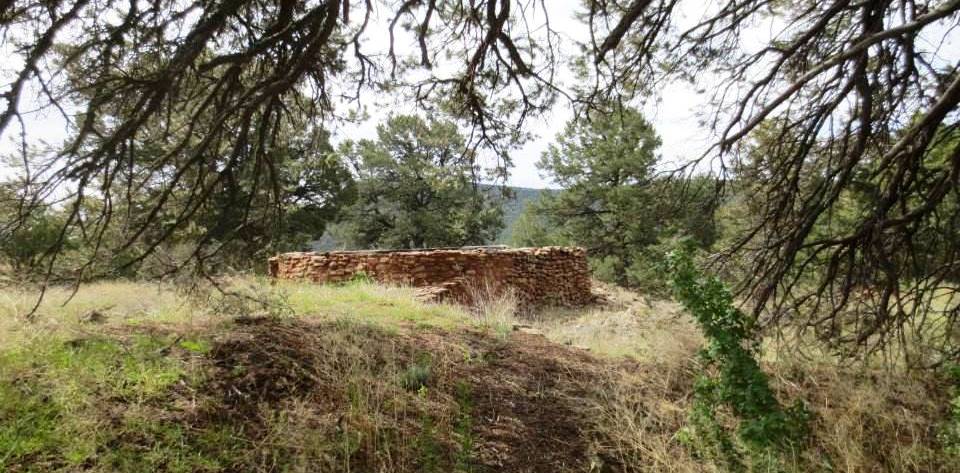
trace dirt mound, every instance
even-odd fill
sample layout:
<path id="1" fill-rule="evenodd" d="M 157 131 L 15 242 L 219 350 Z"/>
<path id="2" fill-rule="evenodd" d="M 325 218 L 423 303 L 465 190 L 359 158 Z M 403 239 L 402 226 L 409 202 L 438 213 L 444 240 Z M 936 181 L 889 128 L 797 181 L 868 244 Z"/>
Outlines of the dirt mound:
<path id="1" fill-rule="evenodd" d="M 334 326 L 313 325 L 298 321 L 263 318 L 240 319 L 237 329 L 215 345 L 210 354 L 217 373 L 210 387 L 223 394 L 225 404 L 235 406 L 254 405 L 266 402 L 271 403 L 294 397 L 316 397 L 324 392 L 325 384 L 337 380 L 342 363 L 353 361 L 379 363 L 385 355 L 378 350 L 384 347 L 388 337 L 386 333 L 360 326 L 346 331 Z"/>
<path id="2" fill-rule="evenodd" d="M 247 431 L 260 438 L 275 436 L 276 427 L 264 420 L 264 409 L 289 410 L 295 408 L 303 429 L 335 445 L 348 435 L 351 448 L 334 454 L 335 460 L 317 457 L 309 466 L 320 469 L 321 464 L 348 464 L 359 471 L 502 471 L 535 472 L 579 471 L 589 469 L 589 452 L 582 401 L 598 361 L 581 351 L 557 345 L 540 336 L 524 334 L 501 337 L 478 331 L 411 330 L 409 334 L 391 333 L 366 325 L 262 319 L 253 319 L 241 324 L 211 350 L 212 372 L 205 392 L 220 399 L 216 415 L 239 416 L 251 424 Z M 310 457 L 296 438 L 289 438 L 291 455 L 301 459 Z"/>

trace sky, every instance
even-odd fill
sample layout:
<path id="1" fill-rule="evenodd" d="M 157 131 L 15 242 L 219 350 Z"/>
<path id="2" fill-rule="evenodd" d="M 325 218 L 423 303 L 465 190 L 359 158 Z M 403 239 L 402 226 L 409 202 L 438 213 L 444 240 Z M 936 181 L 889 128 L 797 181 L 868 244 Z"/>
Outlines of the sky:
<path id="1" fill-rule="evenodd" d="M 663 144 L 661 150 L 663 157 L 671 160 L 700 154 L 707 145 L 707 134 L 697 124 L 695 113 L 703 101 L 687 84 L 671 84 L 661 91 L 661 101 L 653 100 L 642 108 L 661 136 Z M 552 187 L 553 183 L 539 172 L 535 165 L 542 154 L 573 115 L 569 103 L 559 99 L 551 111 L 528 120 L 525 130 L 534 138 L 510 154 L 513 164 L 508 181 L 508 185 L 536 188 Z M 67 139 L 69 133 L 65 122 L 55 110 L 32 110 L 37 108 L 29 93 L 20 102 L 28 132 L 21 137 L 18 125 L 9 126 L 0 139 L 0 155 L 14 154 L 22 137 L 32 144 L 48 143 L 55 144 Z M 374 138 L 376 125 L 392 113 L 415 113 L 411 105 L 399 103 L 395 100 L 375 98 L 367 102 L 370 119 L 362 124 L 342 123 L 330 125 L 335 144 L 346 139 Z M 585 24 L 574 17 L 578 2 L 549 2 L 551 26 L 561 34 L 561 52 L 576 51 L 575 41 L 583 41 L 589 36 Z M 364 45 L 365 49 L 387 51 L 386 35 L 374 35 Z M 0 61 L 0 73 L 7 75 L 18 66 L 11 61 Z M 560 81 L 571 85 L 576 79 L 566 72 L 560 75 Z M 374 27 L 384 28 L 385 20 L 374 17 Z M 0 56 L 9 58 L 13 56 L 0 45 Z M 0 174 L 9 173 L 0 166 Z"/>
<path id="2" fill-rule="evenodd" d="M 663 141 L 660 151 L 665 161 L 677 161 L 702 154 L 709 144 L 709 133 L 698 124 L 696 113 L 703 110 L 704 95 L 696 93 L 692 85 L 685 83 L 675 83 L 667 85 L 641 107 L 646 117 L 654 126 Z M 540 188 L 557 187 L 546 177 L 541 175 L 535 164 L 573 116 L 570 104 L 560 98 L 549 113 L 527 120 L 525 131 L 533 135 L 533 139 L 511 153 L 513 166 L 507 184 L 519 187 Z M 552 28 L 561 35 L 561 51 L 567 54 L 577 50 L 576 43 L 589 41 L 589 32 L 585 23 L 575 18 L 576 10 L 582 8 L 578 2 L 549 2 L 549 18 Z M 383 99 L 384 106 L 368 108 L 367 112 L 372 118 L 361 125 L 341 124 L 333 129 L 333 138 L 335 142 L 347 139 L 375 138 L 376 125 L 392 113 L 414 113 L 413 108 Z M 707 3 L 685 2 L 686 8 L 680 12 L 678 22 L 697 20 L 701 17 Z M 364 49 L 386 51 L 389 45 L 384 35 L 364 42 Z M 569 87 L 577 81 L 564 67 L 557 78 Z M 531 13 L 531 22 L 536 22 L 538 13 L 536 9 Z M 383 23 L 383 19 L 375 17 L 373 21 Z M 401 40 L 398 32 L 398 45 Z M 412 38 L 406 40 L 412 43 Z"/>
<path id="3" fill-rule="evenodd" d="M 699 124 L 698 113 L 706 110 L 706 96 L 696 92 L 693 85 L 686 83 L 670 83 L 660 89 L 657 95 L 646 101 L 641 108 L 662 139 L 660 154 L 665 162 L 678 162 L 701 155 L 711 143 L 711 133 Z M 525 131 L 533 135 L 533 139 L 511 153 L 513 165 L 508 181 L 509 185 L 537 188 L 553 187 L 553 182 L 540 174 L 535 164 L 572 115 L 570 104 L 560 99 L 549 113 L 527 120 Z M 393 98 L 372 96 L 366 102 L 369 121 L 359 124 L 345 123 L 323 124 L 332 130 L 334 143 L 347 139 L 370 138 L 375 136 L 376 125 L 392 113 L 415 113 L 416 109 Z M 550 1 L 549 8 L 551 26 L 561 34 L 561 50 L 568 53 L 577 49 L 574 43 L 588 39 L 587 25 L 574 17 L 580 2 Z M 26 140 L 31 143 L 60 143 L 67 137 L 67 129 L 62 119 L 53 111 L 28 112 L 34 107 L 28 98 L 21 106 L 28 129 Z M 754 26 L 752 34 L 747 34 L 745 47 L 766 45 L 770 38 L 779 35 L 782 25 L 772 21 Z M 676 22 L 681 25 L 700 20 L 713 1 L 703 2 L 684 2 Z M 9 126 L 0 139 L 0 153 L 7 154 L 17 149 L 16 144 L 21 138 L 18 126 Z M 386 34 L 373 34 L 365 41 L 364 50 L 385 52 L 388 44 Z M 386 20 L 375 14 L 371 31 L 385 31 Z M 6 75 L 18 65 L 9 60 L 1 60 L 0 75 Z M 559 80 L 569 86 L 578 80 L 567 72 L 560 75 Z M 700 78 L 699 88 L 711 88 L 707 78 Z M 0 57 L 7 58 L 13 56 L 0 45 Z M 952 44 L 948 44 L 942 51 L 952 51 Z M 408 37 L 406 41 L 411 45 L 414 38 Z M 0 177 L 5 172 L 0 165 Z M 338 110 L 339 115 L 346 110 Z"/>
<path id="4" fill-rule="evenodd" d="M 659 100 L 653 100 L 642 108 L 646 117 L 654 126 L 662 141 L 660 153 L 665 161 L 680 161 L 687 158 L 701 155 L 709 145 L 709 132 L 698 124 L 697 112 L 703 104 L 704 97 L 685 84 L 673 83 L 661 90 Z M 539 136 L 515 153 L 512 158 L 515 166 L 509 179 L 509 184 L 514 186 L 540 188 L 553 187 L 553 183 L 539 174 L 535 164 L 557 134 L 562 132 L 564 125 L 572 116 L 572 111 L 567 107 L 556 107 L 551 114 L 530 124 L 530 131 Z"/>
<path id="5" fill-rule="evenodd" d="M 697 111 L 702 109 L 704 98 L 686 84 L 674 83 L 664 88 L 660 94 L 662 100 L 652 100 L 642 108 L 662 139 L 661 154 L 666 161 L 677 161 L 693 156 L 699 156 L 709 145 L 709 132 L 698 125 Z M 555 139 L 556 135 L 563 131 L 565 123 L 573 117 L 572 109 L 561 101 L 547 114 L 530 119 L 525 128 L 534 138 L 510 154 L 513 164 L 508 181 L 509 186 L 539 188 L 557 187 L 546 177 L 542 176 L 535 165 L 542 154 Z M 342 124 L 333 130 L 334 143 L 347 139 L 376 138 L 376 125 L 390 113 L 409 113 L 408 108 L 400 108 L 381 109 L 381 113 L 371 114 L 371 119 L 359 125 Z"/>

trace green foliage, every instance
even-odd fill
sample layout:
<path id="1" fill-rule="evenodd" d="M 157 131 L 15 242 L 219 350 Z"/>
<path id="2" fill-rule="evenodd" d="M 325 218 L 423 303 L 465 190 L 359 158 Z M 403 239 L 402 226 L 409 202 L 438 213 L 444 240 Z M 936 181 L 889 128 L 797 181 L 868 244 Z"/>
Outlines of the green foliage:
<path id="1" fill-rule="evenodd" d="M 188 387 L 193 381 L 185 363 L 164 354 L 178 342 L 169 336 L 142 334 L 125 340 L 97 337 L 69 340 L 38 340 L 17 348 L 6 348 L 0 355 L 0 469 L 18 471 L 31 465 L 56 465 L 71 470 L 94 464 L 110 471 L 203 471 L 218 470 L 229 464 L 229 455 L 233 455 L 229 433 L 216 426 L 191 433 L 174 420 L 152 419 L 142 416 L 140 407 L 162 403 L 172 385 L 181 381 Z M 109 429 L 100 427 L 100 415 L 116 406 L 124 406 Z M 186 349 L 198 352 L 208 350 L 208 341 L 195 339 L 179 342 Z"/>
<path id="2" fill-rule="evenodd" d="M 517 246 L 514 241 L 520 238 L 515 234 L 521 219 L 530 205 L 538 200 L 542 194 L 554 192 L 549 189 L 536 189 L 510 186 L 508 189 L 509 193 L 506 197 L 502 199 L 503 213 L 503 228 L 500 232 L 495 241 L 496 244 L 504 244 Z"/>
<path id="3" fill-rule="evenodd" d="M 50 250 L 56 246 L 60 238 L 63 219 L 58 215 L 44 209 L 36 209 L 25 220 L 24 224 L 5 235 L 0 236 L 0 257 L 10 266 L 14 273 L 23 276 L 25 272 L 37 267 L 40 261 Z M 72 239 L 66 242 L 67 250 L 71 247 Z"/>
<path id="4" fill-rule="evenodd" d="M 948 374 L 953 384 L 953 395 L 949 402 L 947 410 L 947 417 L 940 428 L 940 431 L 938 436 L 945 453 L 950 456 L 955 457 L 960 461 L 960 365 L 954 365 L 949 370 Z"/>
<path id="5" fill-rule="evenodd" d="M 737 249 L 725 263 L 723 278 L 752 296 L 751 304 L 770 315 L 790 313 L 790 317 L 773 317 L 778 323 L 795 325 L 816 336 L 833 351 L 853 358 L 868 353 L 887 353 L 885 362 L 924 366 L 960 361 L 956 350 L 941 349 L 955 344 L 950 331 L 942 329 L 957 324 L 959 298 L 953 297 L 960 277 L 957 260 L 960 255 L 960 188 L 948 176 L 960 142 L 960 130 L 944 127 L 933 136 L 931 148 L 896 179 L 886 176 L 883 168 L 891 164 L 885 154 L 903 131 L 892 131 L 883 140 L 887 145 L 867 148 L 863 161 L 849 167 L 848 176 L 836 181 L 825 157 L 833 151 L 823 143 L 811 143 L 811 159 L 801 164 L 809 171 L 785 179 L 781 170 L 791 168 L 793 158 L 782 154 L 784 143 L 796 139 L 781 123 L 771 119 L 753 131 L 744 159 L 736 164 L 732 180 L 726 182 L 726 195 L 716 215 L 720 231 L 717 247 Z M 825 190 L 841 181 L 848 182 L 827 200 Z M 900 179 L 916 179 L 915 184 L 892 185 Z M 904 200 L 900 206 L 892 206 L 893 195 Z"/>
<path id="6" fill-rule="evenodd" d="M 361 248 L 419 248 L 483 244 L 493 240 L 502 226 L 502 210 L 497 193 L 489 191 L 489 187 L 480 185 L 481 174 L 474 152 L 470 150 L 453 122 L 433 119 L 426 120 L 416 116 L 394 116 L 378 127 L 378 140 L 346 141 L 339 150 L 340 155 L 352 164 L 358 176 L 357 201 L 343 212 L 341 234 L 350 238 L 350 246 Z"/>
<path id="7" fill-rule="evenodd" d="M 743 466 L 740 450 L 744 450 L 754 464 L 772 462 L 776 453 L 802 440 L 805 433 L 809 415 L 801 403 L 785 410 L 781 407 L 770 387 L 768 378 L 758 364 L 759 346 L 752 320 L 734 306 L 732 295 L 717 277 L 703 275 L 697 268 L 693 258 L 691 245 L 688 240 L 685 246 L 671 252 L 668 257 L 672 286 L 676 297 L 697 322 L 707 340 L 707 345 L 700 354 L 706 368 L 716 373 L 701 375 L 696 383 L 694 404 L 690 417 L 694 437 L 701 441 L 710 456 L 733 471 Z M 729 409 L 738 421 L 737 438 L 731 439 L 718 417 L 719 409 Z"/>
<path id="8" fill-rule="evenodd" d="M 202 175 L 210 170 L 195 170 L 182 178 L 191 181 L 211 180 L 211 199 L 188 213 L 164 209 L 151 217 L 149 204 L 169 192 L 169 200 L 188 198 L 188 192 L 161 180 L 144 179 L 153 169 L 153 162 L 169 150 L 145 136 L 131 151 L 133 155 L 122 176 L 113 177 L 110 196 L 129 195 L 129 200 L 119 201 L 100 195 L 74 196 L 56 205 L 21 206 L 20 196 L 26 193 L 25 169 L 11 168 L 20 173 L 0 183 L 0 268 L 7 266 L 21 277 L 44 277 L 52 261 L 52 279 L 122 277 L 163 277 L 188 260 L 202 256 L 208 271 L 259 266 L 265 257 L 278 251 L 301 250 L 312 240 L 319 238 L 341 209 L 356 198 L 356 189 L 351 172 L 333 151 L 327 131 L 318 128 L 286 126 L 277 131 L 280 141 L 270 152 L 270 174 L 261 169 L 226 169 L 215 179 Z M 124 225 L 107 225 L 109 220 L 122 221 Z M 146 227 L 141 233 L 135 230 L 140 224 Z M 129 191 L 136 184 L 137 192 Z"/>
<path id="9" fill-rule="evenodd" d="M 7 264 L 15 275 L 21 278 L 29 277 L 32 269 L 36 267 L 41 260 L 59 242 L 64 219 L 62 215 L 45 205 L 31 207 L 28 202 L 21 202 L 21 190 L 15 181 L 0 183 L 0 222 L 11 222 L 19 215 L 24 215 L 21 225 L 0 226 L 0 267 Z M 72 249 L 74 245 L 73 238 L 67 235 L 63 243 L 67 250 Z"/>
<path id="10" fill-rule="evenodd" d="M 611 113 L 594 115 L 588 120 L 571 121 L 541 158 L 537 166 L 563 188 L 559 192 L 546 194 L 526 211 L 518 225 L 516 243 L 535 245 L 542 244 L 573 244 L 588 247 L 596 277 L 618 284 L 641 287 L 653 291 L 664 291 L 664 287 L 657 283 L 661 278 L 651 276 L 663 255 L 654 246 L 676 234 L 692 235 L 702 246 L 709 246 L 714 238 L 710 189 L 713 181 L 707 178 L 669 180 L 657 176 L 659 138 L 651 125 L 637 110 L 617 107 Z"/>
<path id="11" fill-rule="evenodd" d="M 219 184 L 209 203 L 200 208 L 189 222 L 181 223 L 171 239 L 173 243 L 192 247 L 204 241 L 223 246 L 211 262 L 246 268 L 279 251 L 304 250 L 309 242 L 320 237 L 328 224 L 334 222 L 337 214 L 356 198 L 356 187 L 351 172 L 335 152 L 329 141 L 330 133 L 323 129 L 302 124 L 289 124 L 278 129 L 278 143 L 269 153 L 271 173 L 258 168 L 226 170 L 220 177 Z M 176 216 L 170 215 L 166 219 L 174 223 Z M 160 190 L 148 189 L 149 194 Z"/>
<path id="12" fill-rule="evenodd" d="M 510 237 L 509 244 L 516 247 L 557 246 L 565 245 L 571 243 L 558 230 L 544 214 L 541 198 L 532 202 L 525 207 L 513 224 Z"/>
<path id="13" fill-rule="evenodd" d="M 293 145 L 282 151 L 282 155 L 278 156 L 278 171 L 281 177 L 282 200 L 281 205 L 284 213 L 278 238 L 273 245 L 278 249 L 304 249 L 309 241 L 318 239 L 323 233 L 328 224 L 334 222 L 339 212 L 357 198 L 356 184 L 350 171 L 329 143 L 329 132 L 321 129 L 315 131 L 313 136 L 294 136 Z"/>
<path id="14" fill-rule="evenodd" d="M 555 145 L 551 145 L 541 158 L 537 166 L 562 187 L 562 191 L 545 197 L 537 206 L 550 225 L 564 237 L 574 242 L 587 245 L 593 255 L 599 258 L 614 257 L 617 261 L 616 267 L 611 268 L 615 282 L 626 283 L 625 267 L 631 263 L 633 250 L 656 241 L 655 195 L 649 189 L 657 159 L 656 150 L 661 143 L 651 125 L 636 110 L 624 109 L 616 113 L 591 117 L 590 121 L 582 120 L 569 122 L 563 133 L 559 134 Z"/>
<path id="15" fill-rule="evenodd" d="M 429 354 L 424 353 L 413 363 L 404 370 L 401 377 L 400 384 L 406 389 L 412 391 L 417 391 L 426 388 L 431 376 L 431 365 L 432 361 Z"/>
<path id="16" fill-rule="evenodd" d="M 456 401 L 457 401 L 458 410 L 454 426 L 454 433 L 457 439 L 459 445 L 459 449 L 456 453 L 455 458 L 455 471 L 465 473 L 470 473 L 476 471 L 473 464 L 474 436 L 472 431 L 473 425 L 472 411 L 473 407 L 472 395 L 470 385 L 460 380 L 457 385 Z"/>

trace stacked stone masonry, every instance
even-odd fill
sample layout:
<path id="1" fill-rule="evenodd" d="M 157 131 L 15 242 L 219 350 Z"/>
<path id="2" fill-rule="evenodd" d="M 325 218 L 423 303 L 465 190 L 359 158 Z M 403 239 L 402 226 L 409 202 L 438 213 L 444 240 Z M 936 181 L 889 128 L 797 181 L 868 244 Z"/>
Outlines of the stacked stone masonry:
<path id="1" fill-rule="evenodd" d="M 471 304 L 476 298 L 502 294 L 508 291 L 515 297 L 519 309 L 523 311 L 547 305 L 579 306 L 591 303 L 592 297 L 585 249 L 566 247 L 514 248 L 498 247 L 465 247 L 467 248 L 382 251 L 340 251 L 317 253 L 285 253 L 269 259 L 269 271 L 272 276 L 281 279 L 303 279 L 321 283 L 337 283 L 349 281 L 362 274 L 380 282 L 417 287 L 420 295 L 427 299 Z"/>

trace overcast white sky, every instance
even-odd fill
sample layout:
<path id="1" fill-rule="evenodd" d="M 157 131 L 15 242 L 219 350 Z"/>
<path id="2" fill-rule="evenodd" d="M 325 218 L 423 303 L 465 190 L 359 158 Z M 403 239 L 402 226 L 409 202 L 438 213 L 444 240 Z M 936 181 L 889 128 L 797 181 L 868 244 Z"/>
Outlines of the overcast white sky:
<path id="1" fill-rule="evenodd" d="M 709 144 L 709 136 L 706 130 L 698 125 L 696 112 L 703 109 L 703 96 L 696 93 L 692 85 L 678 83 L 669 85 L 663 89 L 643 107 L 645 115 L 653 123 L 663 142 L 661 153 L 665 159 L 672 161 L 700 155 Z M 534 139 L 511 154 L 514 166 L 507 183 L 514 186 L 538 188 L 552 187 L 552 183 L 540 175 L 535 165 L 542 154 L 572 116 L 569 103 L 560 98 L 550 113 L 529 120 L 526 124 L 526 131 L 534 135 Z M 589 41 L 589 32 L 585 23 L 575 18 L 576 10 L 584 8 L 577 2 L 548 2 L 551 27 L 561 35 L 561 52 L 568 55 L 577 50 L 576 43 Z M 380 105 L 366 108 L 372 119 L 361 125 L 341 125 L 334 128 L 334 140 L 374 138 L 376 125 L 391 113 L 416 113 L 410 105 L 384 100 Z M 699 20 L 712 1 L 701 2 L 687 2 L 679 18 L 674 19 L 680 23 Z M 387 38 L 383 36 L 364 43 L 364 49 L 386 51 L 388 47 Z M 569 87 L 577 80 L 564 68 L 558 80 Z M 530 22 L 536 23 L 539 12 L 534 11 Z M 414 38 L 408 36 L 407 40 L 415 49 Z M 381 18 L 375 22 L 385 23 Z M 398 33 L 398 44 L 402 41 Z"/>
<path id="2" fill-rule="evenodd" d="M 700 155 L 709 144 L 709 133 L 698 125 L 696 113 L 703 106 L 703 97 L 686 84 L 671 84 L 661 92 L 663 100 L 657 104 L 653 101 L 644 108 L 646 116 L 655 126 L 663 142 L 660 152 L 664 158 L 671 161 Z M 549 114 L 531 119 L 526 125 L 528 131 L 534 134 L 535 138 L 511 154 L 514 165 L 508 183 L 513 186 L 539 188 L 551 187 L 551 182 L 540 175 L 535 165 L 542 154 L 572 116 L 570 106 L 560 101 Z M 334 142 L 346 139 L 374 138 L 376 124 L 389 113 L 408 113 L 413 110 L 380 108 L 380 113 L 371 113 L 372 118 L 361 125 L 342 125 L 334 128 Z"/>
<path id="3" fill-rule="evenodd" d="M 653 101 L 643 108 L 646 116 L 654 125 L 663 142 L 660 152 L 667 161 L 679 161 L 702 154 L 709 144 L 709 136 L 707 131 L 698 125 L 696 112 L 702 109 L 704 97 L 698 94 L 688 84 L 671 84 L 659 92 L 663 100 L 659 102 Z M 539 175 L 535 165 L 541 154 L 554 139 L 555 135 L 561 131 L 564 125 L 572 116 L 571 110 L 564 105 L 555 108 L 551 115 L 532 122 L 530 129 L 539 137 L 513 154 L 514 168 L 509 181 L 511 185 L 538 188 L 550 187 L 551 183 Z"/>
<path id="4" fill-rule="evenodd" d="M 711 92 L 716 85 L 709 75 L 699 76 L 697 85 L 681 82 L 667 84 L 643 104 L 642 109 L 647 119 L 651 121 L 663 142 L 659 152 L 666 163 L 680 163 L 701 156 L 714 140 L 711 132 L 700 124 L 699 114 L 711 112 L 711 108 L 707 101 L 710 93 L 696 93 L 697 88 Z M 508 183 L 515 186 L 539 188 L 552 187 L 553 183 L 541 176 L 535 165 L 542 154 L 572 116 L 569 103 L 560 98 L 550 113 L 529 120 L 525 129 L 536 137 L 520 149 L 512 153 L 513 167 Z M 577 50 L 576 42 L 588 42 L 589 32 L 585 23 L 575 18 L 576 11 L 583 8 L 579 2 L 565 1 L 549 2 L 550 25 L 562 35 L 562 52 L 568 54 Z M 931 26 L 925 33 L 936 41 L 925 39 L 922 33 L 919 39 L 927 49 L 938 51 L 932 63 L 948 66 L 960 62 L 960 32 L 940 26 Z M 771 39 L 783 35 L 786 24 L 782 17 L 758 15 L 741 36 L 741 46 L 747 51 L 757 51 L 767 46 Z M 718 0 L 681 2 L 673 17 L 674 25 L 682 30 L 697 23 L 718 7 Z M 387 106 L 375 109 L 372 120 L 360 126 L 345 126 L 335 130 L 335 140 L 363 137 L 375 137 L 375 124 L 391 113 L 415 113 L 413 109 L 400 110 Z M 559 80 L 569 86 L 577 79 L 565 69 Z M 367 44 L 386 51 L 386 37 Z"/>
<path id="5" fill-rule="evenodd" d="M 644 110 L 663 139 L 662 153 L 665 158 L 674 159 L 701 153 L 707 143 L 705 131 L 698 127 L 695 112 L 701 105 L 701 97 L 688 85 L 670 85 L 662 91 L 663 102 L 649 104 Z M 569 104 L 559 99 L 553 110 L 548 115 L 533 118 L 527 124 L 527 131 L 534 135 L 534 139 L 512 153 L 513 167 L 508 183 L 516 186 L 540 188 L 550 187 L 551 183 L 540 175 L 535 165 L 541 154 L 572 116 Z M 21 110 L 28 129 L 27 142 L 33 144 L 44 142 L 55 144 L 63 141 L 68 135 L 66 124 L 54 110 L 31 111 L 33 101 L 28 94 L 21 102 Z M 374 137 L 376 125 L 390 113 L 412 113 L 416 111 L 410 106 L 391 99 L 381 100 L 375 98 L 366 103 L 371 120 L 362 124 L 342 124 L 331 126 L 335 142 L 350 139 Z M 574 18 L 577 2 L 549 2 L 551 25 L 564 36 L 561 47 L 563 53 L 577 51 L 574 42 L 587 39 L 586 25 Z M 19 126 L 11 123 L 0 140 L 0 153 L 7 154 L 18 149 L 16 145 L 21 138 Z M 386 51 L 386 35 L 380 35 L 367 42 L 365 48 Z M 0 61 L 0 74 L 7 75 L 19 65 L 10 60 Z M 0 48 L 0 56 L 11 58 L 10 54 Z M 560 78 L 568 82 L 575 79 L 566 74 Z M 0 165 L 0 175 L 5 173 Z M 374 23 L 385 23 L 378 19 Z"/>
<path id="6" fill-rule="evenodd" d="M 679 161 L 702 154 L 710 142 L 709 132 L 698 124 L 697 113 L 706 110 L 705 96 L 696 93 L 692 84 L 674 83 L 666 86 L 642 108 L 662 139 L 661 155 L 667 161 Z M 538 188 L 550 187 L 551 183 L 540 175 L 534 164 L 572 115 L 569 103 L 559 99 L 553 110 L 544 116 L 536 117 L 528 121 L 526 130 L 534 135 L 534 139 L 511 154 L 514 165 L 509 180 L 510 185 Z M 416 113 L 412 106 L 388 97 L 371 97 L 365 104 L 372 119 L 363 124 L 324 124 L 334 133 L 334 142 L 375 136 L 375 126 L 390 113 Z M 562 51 L 568 54 L 576 50 L 575 41 L 585 41 L 588 34 L 585 24 L 573 17 L 580 2 L 550 1 L 549 8 L 551 25 L 564 36 L 561 46 Z M 29 143 L 58 143 L 67 137 L 66 125 L 54 111 L 29 112 L 31 100 L 27 99 L 20 104 L 30 133 L 25 137 Z M 680 24 L 689 24 L 700 19 L 715 1 L 701 2 L 683 2 L 680 17 L 674 19 Z M 779 33 L 780 25 L 773 19 L 760 25 L 752 25 L 755 32 L 744 46 L 749 48 L 753 42 L 760 46 Z M 16 149 L 15 143 L 21 139 L 18 125 L 10 124 L 0 142 L 0 153 L 6 154 Z M 10 59 L 10 55 L 0 44 L 0 76 L 5 77 L 18 66 Z M 365 45 L 365 49 L 387 51 L 387 38 L 385 34 L 374 35 Z M 372 31 L 385 31 L 385 20 L 375 17 Z M 577 79 L 567 73 L 559 78 L 568 85 Z M 954 41 L 949 41 L 943 51 L 950 52 Z M 710 89 L 710 84 L 701 83 L 697 87 Z M 5 172 L 0 165 L 0 177 Z M 405 40 L 412 43 L 413 37 Z"/>

